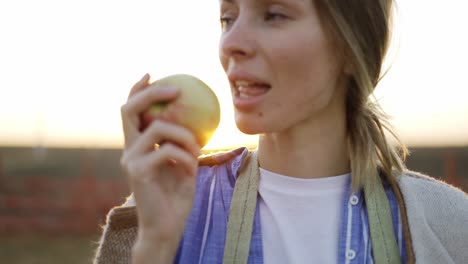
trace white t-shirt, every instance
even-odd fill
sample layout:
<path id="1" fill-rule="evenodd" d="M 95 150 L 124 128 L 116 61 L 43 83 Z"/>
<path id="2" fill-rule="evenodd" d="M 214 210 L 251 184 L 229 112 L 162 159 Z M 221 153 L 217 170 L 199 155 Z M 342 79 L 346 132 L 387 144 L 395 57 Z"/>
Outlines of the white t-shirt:
<path id="1" fill-rule="evenodd" d="M 350 174 L 317 179 L 301 179 L 273 173 L 260 168 L 260 175 L 259 190 L 260 198 L 259 205 L 263 247 L 264 263 L 268 264 L 303 263 L 337 263 L 338 253 L 339 234 L 341 230 L 341 213 L 344 195 Z"/>

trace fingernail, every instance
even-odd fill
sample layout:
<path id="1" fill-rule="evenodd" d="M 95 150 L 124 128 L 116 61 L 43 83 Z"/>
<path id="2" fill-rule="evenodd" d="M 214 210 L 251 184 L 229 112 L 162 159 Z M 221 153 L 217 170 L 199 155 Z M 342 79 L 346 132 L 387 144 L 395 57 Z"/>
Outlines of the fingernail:
<path id="1" fill-rule="evenodd" d="M 141 82 L 148 78 L 149 76 L 148 72 L 147 74 L 146 72 L 140 80 L 140 82 Z"/>

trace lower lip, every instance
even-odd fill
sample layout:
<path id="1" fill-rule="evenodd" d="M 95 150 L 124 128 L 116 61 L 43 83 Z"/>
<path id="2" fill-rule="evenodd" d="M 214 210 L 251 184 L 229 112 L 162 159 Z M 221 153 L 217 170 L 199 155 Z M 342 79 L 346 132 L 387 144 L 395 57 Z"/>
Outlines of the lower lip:
<path id="1" fill-rule="evenodd" d="M 268 91 L 264 93 L 256 96 L 244 97 L 240 97 L 240 94 L 237 92 L 234 94 L 233 101 L 235 108 L 241 111 L 250 111 L 254 109 L 262 102 L 266 95 L 267 95 Z"/>

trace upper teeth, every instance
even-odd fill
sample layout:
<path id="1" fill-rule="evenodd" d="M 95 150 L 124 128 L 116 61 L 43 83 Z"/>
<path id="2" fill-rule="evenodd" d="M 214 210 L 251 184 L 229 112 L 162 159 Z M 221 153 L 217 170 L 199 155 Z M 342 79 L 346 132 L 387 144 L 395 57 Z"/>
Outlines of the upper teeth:
<path id="1" fill-rule="evenodd" d="M 237 88 L 240 87 L 246 87 L 251 85 L 255 83 L 246 81 L 243 80 L 238 80 L 240 81 L 235 81 L 235 83 L 234 83 Z"/>

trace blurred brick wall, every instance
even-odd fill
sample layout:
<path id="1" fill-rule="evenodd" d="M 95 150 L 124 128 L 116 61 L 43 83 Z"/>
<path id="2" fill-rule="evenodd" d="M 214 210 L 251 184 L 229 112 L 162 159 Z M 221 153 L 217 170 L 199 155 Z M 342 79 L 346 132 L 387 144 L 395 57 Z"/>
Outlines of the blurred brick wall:
<path id="1" fill-rule="evenodd" d="M 100 231 L 100 225 L 104 224 L 106 214 L 110 208 L 123 202 L 128 194 L 127 185 L 118 168 L 118 161 L 119 151 L 113 150 L 67 149 L 39 149 L 17 148 L 2 148 L 0 152 L 0 234 L 16 234 L 35 233 L 58 234 L 93 234 Z"/>
<path id="2" fill-rule="evenodd" d="M 411 152 L 406 162 L 408 169 L 423 173 L 444 181 L 461 189 L 468 193 L 468 147 L 461 147 L 459 148 L 414 148 L 409 151 Z"/>
<path id="3" fill-rule="evenodd" d="M 104 224 L 106 214 L 114 206 L 121 204 L 129 193 L 126 180 L 119 168 L 119 162 L 121 150 L 113 149 L 86 149 L 0 148 L 0 234 L 40 233 L 53 234 L 94 234 L 100 232 L 100 225 Z M 431 175 L 468 191 L 468 148 L 419 148 L 411 150 L 413 154 L 407 159 L 407 164 L 410 169 Z"/>

